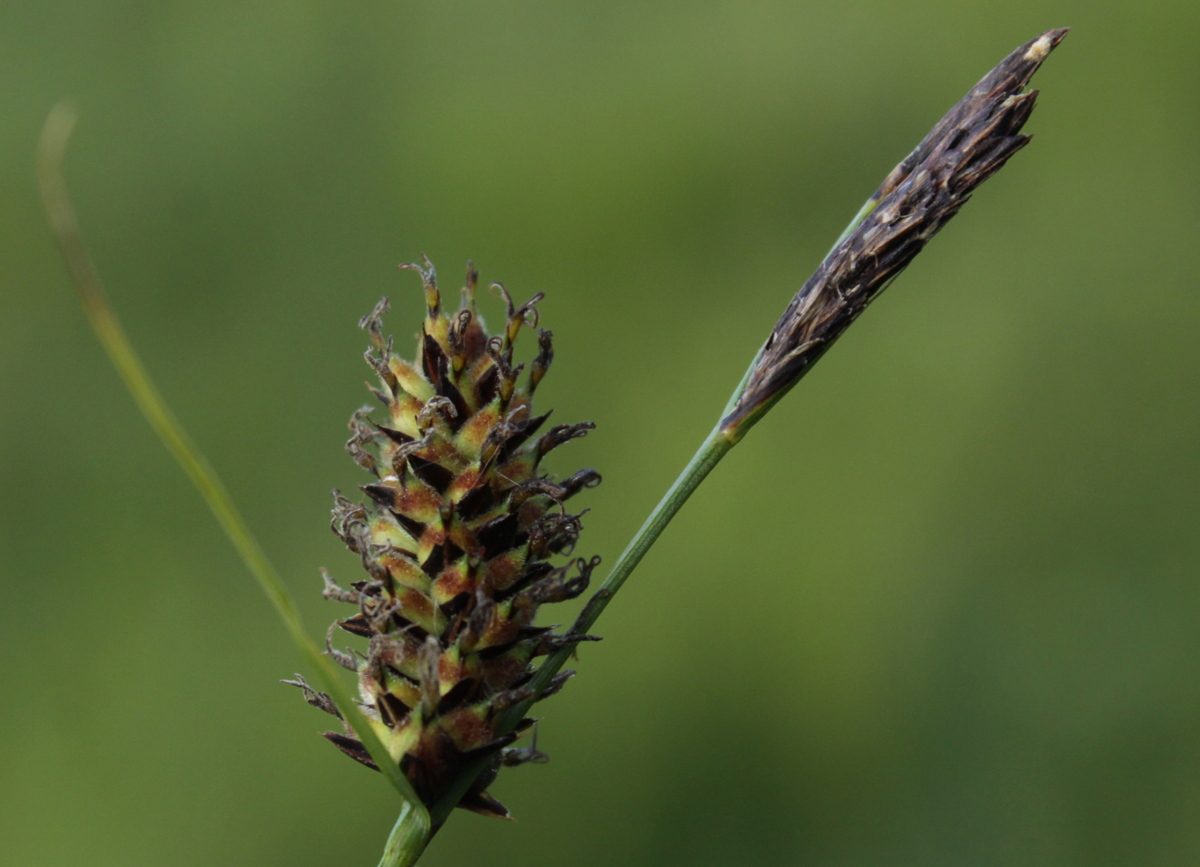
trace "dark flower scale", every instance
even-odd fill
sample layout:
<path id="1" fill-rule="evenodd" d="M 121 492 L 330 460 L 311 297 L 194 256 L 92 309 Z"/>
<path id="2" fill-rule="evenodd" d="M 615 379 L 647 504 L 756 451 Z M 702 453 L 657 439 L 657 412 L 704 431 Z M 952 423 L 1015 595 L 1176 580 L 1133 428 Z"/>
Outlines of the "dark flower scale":
<path id="1" fill-rule="evenodd" d="M 503 711 L 531 697 L 527 686 L 535 657 L 592 636 L 562 636 L 534 623 L 540 605 L 579 597 L 600 559 L 569 559 L 581 529 L 580 517 L 564 506 L 578 491 L 599 484 L 600 474 L 588 468 L 558 481 L 540 468 L 550 451 L 594 428 L 591 422 L 545 428 L 549 413 L 535 415 L 531 401 L 553 358 L 551 332 L 539 329 L 537 353 L 528 366 L 513 363 L 513 346 L 523 326 L 537 328 L 540 294 L 518 307 L 501 284 L 491 287 L 506 303 L 506 319 L 500 335 L 489 336 L 475 306 L 477 272 L 470 266 L 459 311 L 445 312 L 433 267 L 426 258 L 424 266 L 405 265 L 423 278 L 427 312 L 413 363 L 392 352 L 392 339 L 383 337 L 380 320 L 389 307 L 386 298 L 360 324 L 371 336 L 366 358 L 381 382 L 370 389 L 384 409 L 377 421 L 366 407 L 353 415 L 347 451 L 375 480 L 361 488 L 369 500 L 354 504 L 335 491 L 332 529 L 361 560 L 367 576 L 344 589 L 326 574 L 325 598 L 353 605 L 356 611 L 333 625 L 368 640 L 364 653 L 328 650 L 338 662 L 358 675 L 362 710 L 425 804 L 432 805 L 467 766 L 488 755 L 493 764 L 458 805 L 484 814 L 508 817 L 507 809 L 484 791 L 502 765 L 545 759 L 536 750 L 507 748 L 534 720 L 525 718 L 512 733 L 498 730 Z M 377 767 L 350 730 L 324 734 L 341 750 L 371 768 Z M 309 702 L 340 717 L 333 702 L 300 681 Z M 573 672 L 564 671 L 543 697 L 553 694 Z M 567 555 L 566 563 L 554 564 L 555 555 Z"/>

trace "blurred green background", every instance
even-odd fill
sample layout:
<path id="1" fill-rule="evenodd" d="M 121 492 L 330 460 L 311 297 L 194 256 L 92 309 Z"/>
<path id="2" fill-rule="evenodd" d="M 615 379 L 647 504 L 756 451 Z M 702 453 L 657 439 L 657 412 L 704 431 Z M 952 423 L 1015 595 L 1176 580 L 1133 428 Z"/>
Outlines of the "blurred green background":
<path id="1" fill-rule="evenodd" d="M 688 2 L 7 2 L 0 11 L 0 688 L 0 863 L 18 865 L 374 865 L 395 813 L 391 789 L 317 737 L 326 719 L 277 681 L 298 669 L 298 656 L 194 492 L 141 420 L 86 327 L 42 220 L 31 175 L 34 144 L 49 107 L 66 95 L 83 113 L 67 165 L 88 241 L 128 330 L 180 417 L 221 472 L 321 634 L 337 609 L 320 599 L 319 565 L 348 580 L 356 564 L 327 528 L 330 489 L 365 481 L 342 449 L 349 413 L 367 400 L 359 316 L 390 294 L 390 326 L 405 342 L 421 315 L 419 280 L 394 268 L 427 251 L 453 291 L 469 258 L 521 298 L 544 290 L 543 321 L 558 337 L 555 367 L 539 394 L 560 421 L 595 420 L 597 431 L 556 455 L 552 470 L 601 469 L 579 551 L 612 560 L 703 437 L 770 326 L 859 204 L 953 102 L 1011 49 L 1049 27 L 1075 27 L 1033 82 L 1044 92 L 1028 128 L 1037 135 L 699 491 L 603 619 L 565 693 L 544 705 L 540 744 L 554 761 L 505 772 L 495 787 L 517 824 L 458 814 L 421 861 L 425 865 L 1188 865 L 1200 862 L 1200 309 L 1199 272 L 1200 7 L 1196 3 L 692 0 Z"/>

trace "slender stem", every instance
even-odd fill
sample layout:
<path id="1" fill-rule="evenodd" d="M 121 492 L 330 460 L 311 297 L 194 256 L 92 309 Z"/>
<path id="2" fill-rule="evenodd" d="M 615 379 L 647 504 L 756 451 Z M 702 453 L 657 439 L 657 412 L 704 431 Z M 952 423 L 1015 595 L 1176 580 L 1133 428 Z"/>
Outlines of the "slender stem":
<path id="1" fill-rule="evenodd" d="M 428 813 L 422 808 L 418 809 L 414 802 L 405 802 L 386 845 L 378 867 L 412 867 L 425 849 L 431 836 Z"/>
<path id="2" fill-rule="evenodd" d="M 63 156 L 77 117 L 73 109 L 60 104 L 49 115 L 38 147 L 37 168 L 43 203 L 52 229 L 93 330 L 147 421 L 205 500 L 221 528 L 276 611 L 295 645 L 305 656 L 384 775 L 407 802 L 402 817 L 409 820 L 412 835 L 422 830 L 428 837 L 429 819 L 410 783 L 388 753 L 331 662 L 308 636 L 293 598 L 252 533 L 215 472 L 166 405 L 115 316 L 97 272 L 84 245 L 62 171 Z"/>
<path id="3" fill-rule="evenodd" d="M 577 634 L 587 632 L 669 523 L 699 485 L 732 447 L 734 443 L 721 434 L 720 429 L 715 427 L 630 542 L 595 595 L 582 612 L 571 631 Z M 540 667 L 533 683 L 544 687 L 554 673 L 547 671 L 551 662 L 556 670 L 572 653 L 572 648 L 563 648 L 548 658 L 547 663 Z"/>
<path id="4" fill-rule="evenodd" d="M 570 632 L 577 635 L 585 633 L 595 622 L 616 593 L 688 498 L 729 450 L 740 441 L 763 413 L 759 413 L 745 424 L 727 428 L 718 423 L 627 546 L 600 588 L 588 602 Z M 569 645 L 552 654 L 541 664 L 530 683 L 533 697 L 507 711 L 499 728 L 501 734 L 509 732 L 518 724 L 575 650 Z M 447 792 L 430 810 L 435 834 L 489 761 L 485 757 L 466 769 Z M 831 254 L 876 207 L 878 201 L 873 195 L 857 212 L 831 249 Z M 757 354 L 721 414 L 722 420 L 731 412 L 745 387 L 758 359 Z"/>
<path id="5" fill-rule="evenodd" d="M 589 601 L 572 628 L 572 634 L 583 634 L 590 628 L 672 519 L 699 485 L 735 443 L 721 434 L 719 427 L 714 429 L 629 543 L 599 589 Z M 509 732 L 519 723 L 575 650 L 573 645 L 568 645 L 550 655 L 540 666 L 530 683 L 532 698 L 508 710 L 500 725 L 500 733 Z M 436 832 L 489 761 L 484 758 L 459 776 L 454 785 L 431 809 L 431 817 Z"/>

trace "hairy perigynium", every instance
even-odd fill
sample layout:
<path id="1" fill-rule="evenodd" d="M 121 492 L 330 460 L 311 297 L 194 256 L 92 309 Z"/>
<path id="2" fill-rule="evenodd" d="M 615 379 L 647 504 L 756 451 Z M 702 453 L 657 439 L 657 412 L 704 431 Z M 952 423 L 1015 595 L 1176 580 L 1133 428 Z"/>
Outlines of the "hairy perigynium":
<path id="1" fill-rule="evenodd" d="M 533 415 L 532 398 L 553 357 L 551 332 L 538 330 L 538 349 L 528 368 L 513 361 L 514 342 L 523 326 L 537 327 L 540 294 L 518 307 L 501 284 L 492 284 L 507 306 L 502 333 L 489 337 L 475 305 L 477 272 L 469 266 L 460 310 L 446 314 L 431 263 L 405 266 L 422 274 L 427 311 L 413 364 L 394 353 L 380 326 L 387 298 L 359 323 L 371 337 L 366 359 L 381 380 L 370 389 L 384 409 L 380 421 L 370 418 L 370 406 L 353 413 L 348 453 L 377 480 L 362 487 L 367 503 L 353 503 L 335 491 L 332 529 L 361 560 L 367 577 L 344 588 L 325 574 L 325 598 L 353 604 L 358 611 L 333 625 L 368 640 L 365 653 L 329 651 L 338 662 L 358 675 L 362 710 L 425 804 L 434 804 L 463 770 L 490 755 L 490 771 L 480 776 L 458 805 L 484 814 L 507 817 L 507 809 L 484 791 L 502 764 L 517 764 L 540 756 L 533 749 L 507 749 L 534 721 L 526 717 L 509 733 L 499 727 L 504 711 L 531 698 L 532 659 L 594 636 L 558 635 L 534 622 L 540 604 L 576 598 L 583 593 L 600 558 L 570 559 L 556 566 L 551 558 L 571 553 L 579 535 L 581 514 L 571 514 L 563 504 L 580 490 L 600 483 L 599 473 L 588 468 L 557 482 L 540 469 L 542 460 L 552 449 L 593 429 L 590 422 L 552 427 L 537 436 L 550 414 Z M 369 767 L 377 767 L 350 731 L 325 733 L 341 750 Z M 299 681 L 310 704 L 340 716 L 332 700 Z M 573 672 L 563 671 L 541 697 L 553 694 Z"/>

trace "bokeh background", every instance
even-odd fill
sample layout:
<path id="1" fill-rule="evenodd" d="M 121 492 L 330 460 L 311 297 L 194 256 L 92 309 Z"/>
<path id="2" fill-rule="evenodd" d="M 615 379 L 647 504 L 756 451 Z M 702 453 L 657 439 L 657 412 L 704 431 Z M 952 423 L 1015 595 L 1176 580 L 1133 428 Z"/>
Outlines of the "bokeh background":
<path id="1" fill-rule="evenodd" d="M 1052 26 L 1075 28 L 1034 81 L 1044 92 L 1028 129 L 1037 135 L 703 486 L 598 625 L 606 642 L 583 649 L 579 677 L 544 707 L 540 744 L 554 761 L 506 772 L 494 789 L 519 822 L 457 815 L 423 859 L 423 865 L 1188 865 L 1200 862 L 1200 259 L 1199 255 L 1200 5 L 1180 2 L 885 0 L 558 2 L 228 2 L 7 0 L 0 24 L 0 863 L 31 865 L 374 865 L 395 814 L 391 789 L 316 736 L 327 720 L 277 680 L 298 670 L 299 658 L 200 501 L 141 420 L 87 329 L 41 217 L 32 177 L 33 146 L 50 106 L 66 95 L 83 113 L 67 166 L 89 243 L 124 322 L 172 405 L 225 478 L 321 635 L 337 609 L 320 599 L 319 565 L 350 578 L 356 563 L 327 529 L 329 492 L 365 481 L 342 450 L 348 414 L 367 400 L 359 316 L 390 294 L 390 326 L 406 341 L 421 312 L 419 280 L 394 268 L 426 251 L 454 290 L 468 258 L 522 298 L 544 290 L 543 322 L 557 333 L 557 362 L 540 395 L 559 421 L 595 420 L 593 435 L 555 454 L 554 470 L 601 469 L 580 551 L 613 559 L 707 431 L 769 327 L 861 201 L 953 102 L 1010 49 Z"/>

